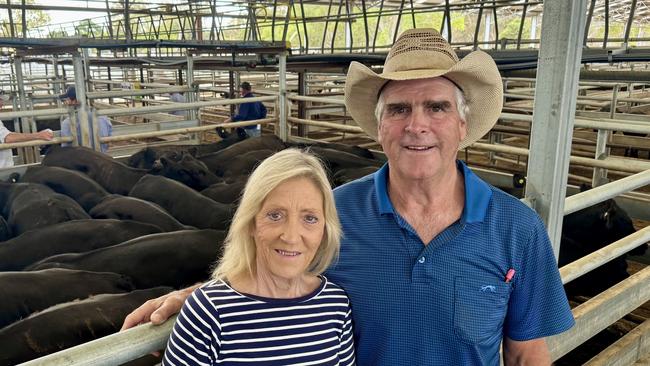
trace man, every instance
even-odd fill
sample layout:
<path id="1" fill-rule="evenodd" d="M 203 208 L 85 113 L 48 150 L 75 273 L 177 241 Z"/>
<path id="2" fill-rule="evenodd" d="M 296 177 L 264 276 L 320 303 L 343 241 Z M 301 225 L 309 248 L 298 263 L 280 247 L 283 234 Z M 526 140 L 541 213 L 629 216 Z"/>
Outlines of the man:
<path id="1" fill-rule="evenodd" d="M 238 113 L 230 119 L 229 119 L 224 122 L 231 122 L 254 120 L 266 118 L 267 112 L 266 107 L 260 102 L 251 102 L 249 103 L 242 103 L 239 107 Z M 240 93 L 243 98 L 252 98 L 254 97 L 251 86 L 249 82 L 243 82 L 240 87 Z M 260 125 L 244 126 L 246 134 L 250 137 L 260 136 L 261 132 Z"/>
<path id="2" fill-rule="evenodd" d="M 53 134 L 51 130 L 47 129 L 34 133 L 22 133 L 12 132 L 5 127 L 4 125 L 0 120 L 0 143 L 10 143 L 23 142 L 37 140 L 52 140 Z M 0 168 L 12 167 L 14 164 L 12 149 L 2 149 L 0 152 Z M 4 104 L 4 103 L 10 100 L 10 96 L 4 93 L 4 91 L 0 90 L 0 109 Z"/>
<path id="3" fill-rule="evenodd" d="M 502 339 L 505 365 L 549 365 L 550 356 L 543 338 L 569 329 L 574 323 L 544 225 L 534 212 L 519 201 L 485 183 L 456 158 L 457 151 L 475 142 L 495 125 L 501 110 L 503 94 L 500 75 L 494 61 L 483 51 L 473 52 L 460 61 L 448 43 L 433 29 L 414 29 L 402 34 L 389 53 L 381 75 L 354 61 L 348 71 L 345 94 L 346 106 L 359 126 L 380 143 L 389 161 L 378 172 L 335 189 L 335 197 L 344 233 L 339 260 L 326 275 L 345 289 L 352 303 L 358 365 L 499 365 L 499 350 Z M 158 322 L 182 303 L 184 292 L 180 291 L 148 303 L 125 319 L 126 328 L 147 319 Z"/>
<path id="4" fill-rule="evenodd" d="M 99 137 L 106 137 L 112 135 L 112 125 L 109 119 L 105 116 L 98 116 L 97 126 L 99 127 Z M 58 97 L 63 100 L 66 105 L 76 107 L 80 104 L 76 97 L 76 90 L 74 86 L 69 86 L 65 93 Z M 64 137 L 72 136 L 71 123 L 70 118 L 68 117 L 61 122 L 61 136 Z M 94 134 L 93 123 L 93 116 L 92 109 L 88 108 L 88 115 L 89 131 L 91 147 L 94 148 L 94 142 L 92 138 Z M 77 114 L 76 132 L 78 144 L 81 144 L 82 139 L 81 138 L 80 119 Z M 100 147 L 101 152 L 106 153 L 108 150 L 108 144 L 101 142 Z M 62 143 L 61 146 L 69 146 L 73 143 Z"/>
<path id="5" fill-rule="evenodd" d="M 177 92 L 172 92 L 174 93 L 171 93 L 169 98 L 171 102 L 178 103 L 184 103 L 187 101 L 186 100 L 185 96 L 181 93 Z M 170 114 L 184 117 L 187 115 L 187 111 L 183 109 L 182 110 L 178 110 L 170 112 Z"/>

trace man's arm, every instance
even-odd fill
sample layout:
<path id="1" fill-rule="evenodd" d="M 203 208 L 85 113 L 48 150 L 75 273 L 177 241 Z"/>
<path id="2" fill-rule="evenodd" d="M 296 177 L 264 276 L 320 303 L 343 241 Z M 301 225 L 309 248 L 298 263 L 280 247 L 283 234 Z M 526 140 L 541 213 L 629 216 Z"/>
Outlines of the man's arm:
<path id="1" fill-rule="evenodd" d="M 10 143 L 23 142 L 37 140 L 50 140 L 53 138 L 53 134 L 51 130 L 47 129 L 34 133 L 19 133 L 13 132 L 8 134 L 5 138 L 4 143 Z"/>
<path id="2" fill-rule="evenodd" d="M 551 358 L 544 338 L 539 338 L 527 341 L 516 341 L 504 336 L 503 349 L 503 355 L 504 365 L 508 366 L 519 365 L 551 365 Z"/>
<path id="3" fill-rule="evenodd" d="M 144 323 L 150 322 L 156 325 L 164 323 L 168 318 L 177 313 L 179 313 L 186 299 L 191 295 L 194 290 L 203 284 L 197 284 L 190 287 L 172 292 L 155 299 L 149 300 L 129 314 L 125 319 L 123 324 L 121 330 L 125 330 Z"/>

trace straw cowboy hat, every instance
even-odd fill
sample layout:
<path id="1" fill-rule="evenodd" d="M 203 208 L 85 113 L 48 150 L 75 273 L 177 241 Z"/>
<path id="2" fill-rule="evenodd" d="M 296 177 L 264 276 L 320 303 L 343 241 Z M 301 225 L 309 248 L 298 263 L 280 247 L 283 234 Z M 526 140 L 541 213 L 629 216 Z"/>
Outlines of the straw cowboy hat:
<path id="1" fill-rule="evenodd" d="M 352 62 L 347 73 L 345 92 L 345 101 L 346 107 L 356 122 L 368 135 L 377 141 L 378 125 L 374 112 L 380 91 L 389 81 L 421 79 L 443 76 L 457 85 L 464 93 L 469 111 L 466 118 L 467 128 L 467 137 L 460 143 L 459 150 L 467 147 L 485 135 L 495 124 L 501 112 L 503 100 L 503 88 L 500 74 L 494 61 L 488 54 L 482 51 L 473 51 L 460 61 L 447 41 L 435 29 L 412 29 L 402 33 L 387 55 L 382 74 L 377 74 L 361 63 Z"/>

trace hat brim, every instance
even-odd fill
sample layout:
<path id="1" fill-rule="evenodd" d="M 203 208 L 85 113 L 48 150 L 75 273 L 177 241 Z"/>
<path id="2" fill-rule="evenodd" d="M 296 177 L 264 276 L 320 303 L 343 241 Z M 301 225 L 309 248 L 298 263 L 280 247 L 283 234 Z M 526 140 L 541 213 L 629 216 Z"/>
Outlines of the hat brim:
<path id="1" fill-rule="evenodd" d="M 345 89 L 345 102 L 347 110 L 358 125 L 371 137 L 376 140 L 378 135 L 378 123 L 374 113 L 380 89 L 389 81 L 410 80 L 423 79 L 444 76 L 458 85 L 464 93 L 469 111 L 466 118 L 467 130 L 467 136 L 459 143 L 459 149 L 465 148 L 478 140 L 488 132 L 498 120 L 503 104 L 503 88 L 500 74 L 496 65 L 491 57 L 483 51 L 473 51 L 449 69 L 423 69 L 400 71 L 378 74 L 359 62 L 352 62 L 347 73 Z"/>

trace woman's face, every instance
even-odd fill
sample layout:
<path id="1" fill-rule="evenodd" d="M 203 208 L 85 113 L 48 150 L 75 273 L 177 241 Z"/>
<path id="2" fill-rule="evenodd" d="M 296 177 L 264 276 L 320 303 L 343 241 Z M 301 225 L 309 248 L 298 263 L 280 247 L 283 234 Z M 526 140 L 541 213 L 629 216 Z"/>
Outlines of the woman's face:
<path id="1" fill-rule="evenodd" d="M 310 179 L 301 177 L 285 181 L 269 193 L 255 219 L 253 234 L 256 245 L 256 268 L 258 275 L 271 276 L 281 280 L 296 280 L 301 278 L 305 273 L 323 239 L 325 223 L 322 193 Z"/>

